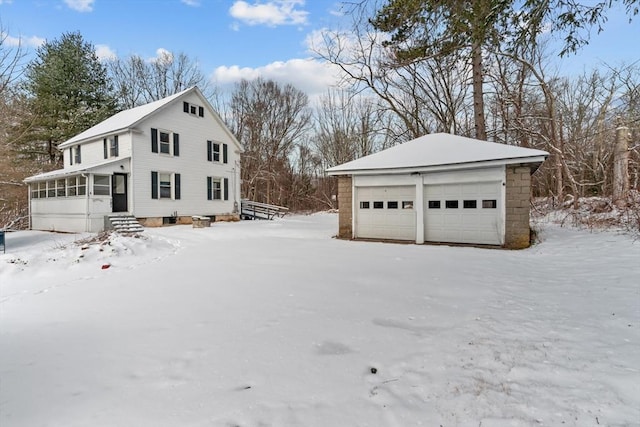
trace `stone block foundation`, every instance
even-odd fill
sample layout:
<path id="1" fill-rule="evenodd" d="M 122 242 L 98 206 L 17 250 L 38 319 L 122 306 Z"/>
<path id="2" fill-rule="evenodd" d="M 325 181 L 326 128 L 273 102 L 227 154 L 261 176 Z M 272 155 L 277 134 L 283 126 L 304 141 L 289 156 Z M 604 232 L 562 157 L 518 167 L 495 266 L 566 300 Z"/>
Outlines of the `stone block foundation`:
<path id="1" fill-rule="evenodd" d="M 353 222 L 352 201 L 352 176 L 338 176 L 338 198 L 339 220 L 339 224 L 338 237 L 344 239 L 353 239 L 353 234 L 352 226 Z"/>
<path id="2" fill-rule="evenodd" d="M 505 239 L 504 247 L 511 249 L 520 249 L 530 247 L 530 227 L 529 222 L 531 191 L 531 170 L 529 167 L 517 166 L 506 166 L 506 173 Z"/>

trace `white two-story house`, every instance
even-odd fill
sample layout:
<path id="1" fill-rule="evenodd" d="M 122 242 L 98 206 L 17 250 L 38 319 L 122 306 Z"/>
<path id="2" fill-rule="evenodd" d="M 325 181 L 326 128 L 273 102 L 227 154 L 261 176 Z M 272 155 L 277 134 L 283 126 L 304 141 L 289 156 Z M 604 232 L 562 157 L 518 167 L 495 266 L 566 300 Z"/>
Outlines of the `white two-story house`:
<path id="1" fill-rule="evenodd" d="M 240 160 L 241 146 L 197 87 L 192 87 L 167 98 L 120 112 L 59 145 L 64 155 L 64 168 L 30 177 L 24 180 L 29 186 L 30 223 L 31 229 L 73 232 L 97 232 L 105 229 L 105 217 L 119 213 L 127 213 L 136 217 L 145 226 L 156 226 L 171 222 L 190 223 L 192 215 L 215 216 L 215 220 L 239 218 L 240 198 Z"/>

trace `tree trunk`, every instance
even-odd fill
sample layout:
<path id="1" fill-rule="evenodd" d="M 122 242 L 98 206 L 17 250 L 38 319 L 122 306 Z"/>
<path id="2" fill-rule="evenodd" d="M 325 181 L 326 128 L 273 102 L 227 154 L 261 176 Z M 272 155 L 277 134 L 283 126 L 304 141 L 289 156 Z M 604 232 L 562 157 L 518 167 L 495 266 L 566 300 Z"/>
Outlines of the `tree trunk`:
<path id="1" fill-rule="evenodd" d="M 484 75 L 482 67 L 482 48 L 480 43 L 474 40 L 472 48 L 472 61 L 473 83 L 474 112 L 476 139 L 485 140 L 487 139 L 483 96 L 483 79 Z"/>
<path id="2" fill-rule="evenodd" d="M 629 169 L 628 171 L 630 154 L 629 147 L 629 128 L 627 127 L 621 126 L 616 129 L 616 139 L 614 151 L 613 189 L 612 199 L 616 206 L 622 207 L 626 204 L 626 200 L 629 192 Z"/>
<path id="3" fill-rule="evenodd" d="M 555 171 L 556 195 L 556 199 L 560 205 L 564 200 L 564 196 L 563 167 L 562 156 L 560 153 L 556 153 L 555 158 Z"/>

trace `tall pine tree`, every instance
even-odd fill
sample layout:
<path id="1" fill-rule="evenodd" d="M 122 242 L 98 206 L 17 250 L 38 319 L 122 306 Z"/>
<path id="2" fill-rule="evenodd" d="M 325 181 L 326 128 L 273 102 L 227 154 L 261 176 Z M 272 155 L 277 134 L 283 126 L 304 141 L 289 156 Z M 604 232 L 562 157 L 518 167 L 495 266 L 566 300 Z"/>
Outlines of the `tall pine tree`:
<path id="1" fill-rule="evenodd" d="M 21 139 L 22 151 L 38 158 L 44 155 L 53 163 L 59 163 L 61 155 L 57 149 L 57 145 L 103 120 L 116 112 L 117 104 L 112 94 L 112 88 L 105 66 L 98 61 L 93 44 L 85 41 L 80 33 L 64 33 L 61 38 L 46 43 L 37 50 L 37 57 L 27 66 L 25 87 L 28 94 L 32 114 L 21 125 L 24 134 Z"/>

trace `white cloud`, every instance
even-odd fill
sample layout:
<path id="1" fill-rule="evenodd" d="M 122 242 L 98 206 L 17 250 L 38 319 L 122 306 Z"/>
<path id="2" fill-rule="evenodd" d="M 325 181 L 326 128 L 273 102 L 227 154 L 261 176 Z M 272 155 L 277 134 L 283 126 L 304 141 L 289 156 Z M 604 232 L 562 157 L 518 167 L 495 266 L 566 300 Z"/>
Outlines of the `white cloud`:
<path id="1" fill-rule="evenodd" d="M 242 0 L 236 0 L 229 10 L 230 15 L 244 23 L 250 25 L 265 25 L 269 26 L 288 25 L 297 25 L 306 24 L 309 12 L 295 8 L 298 6 L 304 6 L 305 0 L 272 0 L 265 3 L 256 2 L 252 4 Z"/>
<path id="2" fill-rule="evenodd" d="M 182 3 L 188 6 L 195 7 L 199 7 L 201 3 L 200 4 L 200 0 L 181 0 Z"/>
<path id="3" fill-rule="evenodd" d="M 22 36 L 18 37 L 14 37 L 9 35 L 3 32 L 0 36 L 3 39 L 7 46 L 17 47 L 18 46 L 36 48 L 40 46 L 47 41 L 43 38 L 35 36 L 27 37 Z"/>
<path id="4" fill-rule="evenodd" d="M 166 49 L 162 48 L 158 48 L 156 51 L 156 57 L 149 58 L 148 61 L 149 62 L 153 63 L 158 62 L 165 63 L 169 64 L 169 63 L 173 62 L 174 56 L 172 52 Z"/>
<path id="5" fill-rule="evenodd" d="M 12 2 L 12 0 L 0 0 L 0 5 L 5 4 L 11 4 Z"/>
<path id="6" fill-rule="evenodd" d="M 256 68 L 232 66 L 220 66 L 214 70 L 212 77 L 214 83 L 223 87 L 236 83 L 243 79 L 250 80 L 260 77 L 267 80 L 273 80 L 281 84 L 291 84 L 308 95 L 312 100 L 326 93 L 327 89 L 337 86 L 339 81 L 339 72 L 337 68 L 327 63 L 311 58 L 306 59 L 292 59 L 284 62 L 278 61 Z"/>
<path id="7" fill-rule="evenodd" d="M 81 12 L 91 12 L 93 9 L 93 4 L 95 0 L 64 0 L 65 4 L 70 8 L 76 11 Z"/>
<path id="8" fill-rule="evenodd" d="M 95 51 L 96 55 L 100 61 L 107 60 L 116 59 L 117 57 L 116 53 L 107 45 L 106 45 L 99 44 L 95 45 Z"/>

